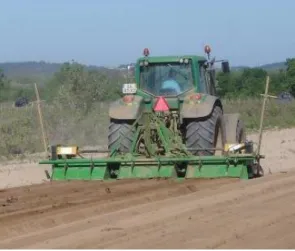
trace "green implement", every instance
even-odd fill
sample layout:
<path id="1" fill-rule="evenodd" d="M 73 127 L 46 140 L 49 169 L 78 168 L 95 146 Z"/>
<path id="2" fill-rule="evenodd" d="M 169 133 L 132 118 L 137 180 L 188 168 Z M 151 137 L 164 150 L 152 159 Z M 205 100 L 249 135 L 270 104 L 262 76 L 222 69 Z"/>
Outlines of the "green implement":
<path id="1" fill-rule="evenodd" d="M 144 178 L 203 178 L 234 177 L 243 179 L 247 179 L 262 176 L 263 171 L 259 164 L 259 159 L 264 157 L 253 153 L 253 142 L 246 142 L 241 144 L 225 145 L 227 149 L 214 149 L 215 151 L 220 150 L 224 153 L 220 156 L 195 156 L 189 150 L 197 151 L 199 149 L 187 149 L 181 141 L 181 137 L 171 131 L 155 114 L 143 112 L 143 117 L 147 117 L 136 121 L 130 130 L 137 125 L 135 135 L 137 135 L 132 142 L 132 147 L 130 153 L 122 153 L 119 149 L 121 143 L 128 134 L 122 135 L 120 141 L 117 142 L 117 147 L 112 150 L 107 157 L 97 159 L 77 157 L 84 153 L 99 152 L 99 151 L 79 151 L 78 147 L 71 147 L 55 146 L 51 147 L 51 157 L 49 160 L 40 162 L 40 164 L 51 164 L 53 169 L 51 180 L 102 180 Z M 144 145 L 140 153 L 136 146 L 140 139 L 150 143 Z M 149 124 L 139 124 L 140 120 Z M 236 149 L 229 151 L 229 147 L 233 148 L 235 145 Z M 243 150 L 245 153 L 235 153 Z M 157 141 L 153 141 L 156 137 Z"/>
<path id="2" fill-rule="evenodd" d="M 130 156 L 93 159 L 70 159 L 66 160 L 62 159 L 42 161 L 41 164 L 52 164 L 53 170 L 51 179 L 56 180 L 97 180 L 120 179 L 126 179 L 139 178 L 143 179 L 152 178 L 216 178 L 229 177 L 247 179 L 261 176 L 261 172 L 255 164 L 256 156 L 249 154 L 224 156 L 180 157 L 163 157 L 148 159 L 143 159 Z"/>
<path id="3" fill-rule="evenodd" d="M 82 153 L 99 153 L 100 151 L 79 150 L 77 146 L 63 146 L 59 145 L 51 147 L 49 160 L 40 161 L 40 164 L 52 164 L 51 180 L 100 180 L 164 178 L 177 178 L 181 179 L 200 178 L 216 178 L 229 177 L 247 179 L 263 176 L 263 170 L 260 165 L 260 159 L 264 157 L 254 150 L 253 143 L 246 140 L 245 128 L 239 114 L 225 114 L 221 100 L 216 95 L 214 61 L 210 61 L 210 49 L 207 45 L 204 50 L 208 55 L 208 60 L 200 56 L 187 56 L 149 57 L 149 51 L 145 49 L 143 58 L 139 58 L 135 66 L 135 77 L 136 83 L 123 84 L 123 97 L 112 104 L 109 110 L 110 123 L 109 121 L 108 149 L 104 151 L 108 156 L 99 158 L 86 158 Z M 222 67 L 224 74 L 229 72 L 228 62 L 222 60 Z"/>

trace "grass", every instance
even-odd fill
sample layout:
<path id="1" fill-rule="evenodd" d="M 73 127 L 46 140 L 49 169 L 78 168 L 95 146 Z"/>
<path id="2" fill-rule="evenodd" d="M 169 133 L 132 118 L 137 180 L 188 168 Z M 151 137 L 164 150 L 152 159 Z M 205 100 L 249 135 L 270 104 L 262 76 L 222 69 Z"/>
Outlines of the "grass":
<path id="1" fill-rule="evenodd" d="M 82 111 L 57 104 L 53 105 L 43 105 L 42 110 L 48 136 L 48 140 L 50 144 L 76 144 L 80 146 L 90 146 L 105 145 L 107 141 L 108 123 L 108 104 L 102 103 L 97 103 L 87 116 L 84 116 Z M 34 105 L 22 108 L 15 108 L 11 104 L 0 106 L 0 156 L 8 156 L 22 153 L 23 155 L 41 152 L 43 151 L 42 135 L 40 129 L 38 118 L 37 109 Z M 287 104 L 280 104 L 275 100 L 268 100 L 264 125 L 267 128 L 286 128 L 295 126 L 295 103 Z M 247 128 L 252 131 L 258 129 L 261 110 L 262 99 L 249 99 L 236 101 L 224 100 L 224 106 L 225 112 L 229 113 L 234 112 L 240 112 Z"/>
<path id="2" fill-rule="evenodd" d="M 264 116 L 264 129 L 283 128 L 289 128 L 295 126 L 295 102 L 289 103 L 284 104 L 275 99 L 269 99 L 266 104 L 266 108 Z M 262 104 L 262 99 L 250 99 L 236 100 L 232 101 L 228 100 L 223 100 L 224 109 L 226 113 L 234 113 L 239 112 L 241 115 L 246 127 L 248 131 L 257 131 L 259 128 Z"/>
<path id="3" fill-rule="evenodd" d="M 56 105 L 43 105 L 42 110 L 49 144 L 78 144 L 79 146 L 90 145 L 98 145 L 105 144 L 108 127 L 107 109 L 108 105 L 102 103 L 96 105 L 94 109 L 86 116 L 83 116 L 82 112 L 78 109 L 71 109 Z M 24 153 L 24 154 L 42 152 L 44 148 L 42 140 L 42 135 L 38 118 L 37 108 L 36 106 L 32 106 L 20 108 L 14 108 L 10 106 L 6 107 L 2 106 L 0 110 L 0 156 L 7 156 L 11 154 Z"/>

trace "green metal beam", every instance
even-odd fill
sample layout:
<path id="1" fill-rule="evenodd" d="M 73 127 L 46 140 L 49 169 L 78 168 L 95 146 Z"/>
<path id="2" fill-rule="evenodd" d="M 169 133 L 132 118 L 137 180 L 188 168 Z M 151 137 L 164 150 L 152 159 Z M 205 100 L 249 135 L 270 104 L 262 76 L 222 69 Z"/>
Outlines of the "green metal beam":
<path id="1" fill-rule="evenodd" d="M 174 163 L 179 162 L 196 163 L 200 162 L 201 163 L 206 162 L 206 164 L 212 164 L 232 162 L 250 161 L 256 158 L 254 157 L 256 156 L 247 154 L 243 155 L 215 156 L 204 156 L 196 157 L 198 156 L 186 157 L 168 157 L 150 158 L 152 159 L 145 158 L 129 157 L 131 158 L 117 156 L 111 158 L 89 159 L 85 158 L 77 159 L 78 158 L 72 159 L 66 159 L 48 160 L 44 160 L 39 163 L 41 164 L 69 164 L 67 165 L 76 164 L 96 164 L 119 163 L 129 163 L 136 162 L 137 164 L 142 163 Z"/>
<path id="2" fill-rule="evenodd" d="M 140 178 L 144 179 L 149 178 L 185 178 L 189 179 L 194 178 L 207 178 L 230 177 L 234 177 L 242 179 L 249 179 L 248 166 L 255 159 L 255 155 L 242 155 L 238 156 L 223 156 L 179 157 L 163 157 L 147 159 L 138 158 L 134 157 L 130 158 L 126 158 L 115 157 L 96 159 L 67 159 L 49 160 L 41 161 L 40 164 L 52 164 L 52 180 L 73 180 L 77 179 L 88 180 L 130 179 L 136 178 Z M 179 169 L 175 166 L 183 164 L 184 169 Z"/>

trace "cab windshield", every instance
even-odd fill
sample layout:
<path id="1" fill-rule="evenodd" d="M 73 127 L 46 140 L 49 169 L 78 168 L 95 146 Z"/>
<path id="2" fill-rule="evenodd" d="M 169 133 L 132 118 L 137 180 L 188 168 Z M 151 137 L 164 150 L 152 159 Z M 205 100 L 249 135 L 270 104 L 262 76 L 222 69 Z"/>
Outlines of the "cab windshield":
<path id="1" fill-rule="evenodd" d="M 184 63 L 177 62 L 173 63 L 151 63 L 146 66 L 141 66 L 140 71 L 140 87 L 142 90 L 152 94 L 156 96 L 175 96 L 187 91 L 193 88 L 193 81 L 192 76 L 191 63 Z"/>

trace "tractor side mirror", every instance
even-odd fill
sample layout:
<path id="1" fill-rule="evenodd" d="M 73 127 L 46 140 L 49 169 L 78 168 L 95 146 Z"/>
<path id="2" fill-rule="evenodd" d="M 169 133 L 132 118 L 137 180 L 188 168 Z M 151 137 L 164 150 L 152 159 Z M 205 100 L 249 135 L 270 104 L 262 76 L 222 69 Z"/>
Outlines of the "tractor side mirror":
<path id="1" fill-rule="evenodd" d="M 222 68 L 222 72 L 225 73 L 230 73 L 230 69 L 229 62 L 227 61 L 223 61 L 221 64 Z"/>

